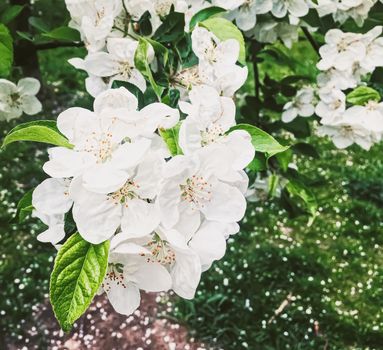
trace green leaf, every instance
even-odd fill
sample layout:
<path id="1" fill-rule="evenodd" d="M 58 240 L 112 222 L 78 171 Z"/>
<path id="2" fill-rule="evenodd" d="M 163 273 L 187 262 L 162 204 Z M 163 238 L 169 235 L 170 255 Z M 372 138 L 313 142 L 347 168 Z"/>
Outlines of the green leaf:
<path id="1" fill-rule="evenodd" d="M 49 27 L 41 18 L 37 17 L 29 17 L 28 21 L 31 26 L 35 28 L 39 31 L 43 33 L 46 33 L 50 31 L 50 29 Z"/>
<path id="2" fill-rule="evenodd" d="M 0 76 L 2 76 L 6 77 L 10 74 L 13 62 L 13 41 L 8 29 L 6 26 L 0 23 Z"/>
<path id="3" fill-rule="evenodd" d="M 213 7 L 206 8 L 201 10 L 194 15 L 191 20 L 190 23 L 189 27 L 191 32 L 198 23 L 203 21 L 220 13 L 225 12 L 226 12 L 226 10 L 220 7 L 213 6 Z"/>
<path id="4" fill-rule="evenodd" d="M 263 171 L 267 169 L 267 161 L 265 155 L 261 153 L 256 153 L 254 158 L 247 168 L 251 171 L 256 173 L 259 172 Z"/>
<path id="5" fill-rule="evenodd" d="M 163 21 L 154 34 L 152 39 L 165 43 L 174 43 L 184 36 L 185 18 L 184 14 L 176 12 L 171 12 Z"/>
<path id="6" fill-rule="evenodd" d="M 286 151 L 276 154 L 276 156 L 275 156 L 277 160 L 279 165 L 283 171 L 287 171 L 289 164 L 290 164 L 293 157 L 293 153 L 291 149 L 287 149 Z"/>
<path id="7" fill-rule="evenodd" d="M 108 263 L 109 241 L 94 245 L 84 240 L 78 232 L 69 238 L 60 249 L 56 257 L 50 281 L 50 299 L 54 313 L 62 328 L 66 333 L 71 329 L 74 322 L 86 311 L 103 281 L 107 268 Z"/>
<path id="8" fill-rule="evenodd" d="M 276 194 L 279 183 L 279 176 L 275 174 L 273 174 L 269 176 L 268 181 L 268 194 L 270 197 L 274 197 Z"/>
<path id="9" fill-rule="evenodd" d="M 64 26 L 53 29 L 52 31 L 51 31 L 47 33 L 43 33 L 42 35 L 43 37 L 47 37 L 55 40 L 68 41 L 74 41 L 76 42 L 81 41 L 80 33 L 76 30 L 75 29 Z"/>
<path id="10" fill-rule="evenodd" d="M 178 155 L 182 155 L 182 151 L 180 147 L 178 142 L 179 136 L 179 132 L 181 124 L 182 123 L 178 123 L 176 126 L 170 129 L 160 129 L 159 131 L 160 135 L 167 145 L 170 152 L 172 156 Z"/>
<path id="11" fill-rule="evenodd" d="M 74 148 L 63 135 L 59 131 L 56 125 L 56 121 L 41 120 L 39 121 L 34 121 L 18 125 L 10 131 L 4 139 L 2 147 L 3 147 L 17 141 L 30 141 L 46 143 L 58 146 L 69 148 Z"/>
<path id="12" fill-rule="evenodd" d="M 234 39 L 238 41 L 240 45 L 240 49 L 239 62 L 244 65 L 246 65 L 246 50 L 244 38 L 241 31 L 230 21 L 226 19 L 217 17 L 213 17 L 206 20 L 199 24 L 204 27 L 210 31 L 217 36 L 220 40 L 224 41 L 230 39 Z"/>
<path id="13" fill-rule="evenodd" d="M 284 146 L 280 144 L 277 140 L 266 132 L 252 125 L 248 124 L 238 124 L 230 129 L 229 132 L 236 130 L 244 130 L 248 132 L 251 136 L 253 145 L 256 151 L 268 154 L 268 158 L 282 152 L 286 151 L 290 146 Z"/>
<path id="14" fill-rule="evenodd" d="M 306 207 L 308 212 L 311 216 L 309 223 L 309 227 L 313 223 L 317 215 L 318 204 L 315 196 L 311 190 L 305 185 L 300 181 L 296 179 L 290 179 L 286 186 L 287 191 L 293 196 L 299 197 L 304 203 Z"/>
<path id="15" fill-rule="evenodd" d="M 28 41 L 33 42 L 34 40 L 33 36 L 29 33 L 28 32 L 16 31 L 16 32 L 20 38 L 24 39 Z"/>
<path id="16" fill-rule="evenodd" d="M 164 97 L 162 102 L 168 105 L 173 108 L 177 108 L 180 97 L 180 91 L 177 89 L 170 89 L 167 95 Z"/>
<path id="17" fill-rule="evenodd" d="M 381 99 L 379 92 L 372 88 L 364 86 L 359 86 L 347 95 L 347 102 L 352 104 L 355 105 L 364 105 L 371 100 L 379 102 Z"/>
<path id="18" fill-rule="evenodd" d="M 134 60 L 136 68 L 144 75 L 146 79 L 148 79 L 153 89 L 156 94 L 159 101 L 161 101 L 161 96 L 164 90 L 162 87 L 158 86 L 153 77 L 148 61 L 148 52 L 150 43 L 144 38 L 140 38 L 138 46 L 135 55 Z"/>
<path id="19" fill-rule="evenodd" d="M 151 35 L 153 30 L 151 22 L 151 15 L 149 11 L 146 11 L 139 19 L 137 22 L 138 28 L 138 32 L 140 35 L 147 36 Z M 133 26 L 133 28 L 137 33 L 136 27 L 137 26 Z"/>
<path id="20" fill-rule="evenodd" d="M 160 56 L 162 56 L 164 65 L 166 65 L 168 61 L 168 58 L 169 54 L 168 50 L 165 46 L 158 42 L 149 38 L 145 38 L 151 45 L 153 48 L 157 57 Z"/>
<path id="21" fill-rule="evenodd" d="M 7 24 L 17 17 L 22 11 L 23 10 L 25 6 L 23 5 L 14 5 L 9 7 L 2 13 L 2 14 L 0 17 L 0 22 Z"/>
<path id="22" fill-rule="evenodd" d="M 32 194 L 34 190 L 35 189 L 32 189 L 27 192 L 23 196 L 18 203 L 17 207 L 17 211 L 15 217 L 18 218 L 19 223 L 22 223 L 26 218 L 33 210 L 34 209 L 32 205 Z"/>

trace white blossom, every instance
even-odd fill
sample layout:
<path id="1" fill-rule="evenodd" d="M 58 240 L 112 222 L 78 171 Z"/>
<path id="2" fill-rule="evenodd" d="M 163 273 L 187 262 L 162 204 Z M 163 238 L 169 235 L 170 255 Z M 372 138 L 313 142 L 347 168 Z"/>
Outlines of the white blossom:
<path id="1" fill-rule="evenodd" d="M 313 115 L 315 109 L 313 105 L 314 92 L 311 87 L 305 87 L 297 92 L 296 98 L 284 105 L 282 116 L 282 122 L 288 123 L 294 120 L 298 116 L 304 117 L 308 117 Z"/>
<path id="2" fill-rule="evenodd" d="M 369 12 L 376 2 L 376 0 L 318 0 L 316 8 L 320 17 L 328 15 L 332 15 L 335 21 L 337 21 L 342 24 L 349 18 L 353 18 L 358 25 L 362 26 L 365 20 L 368 16 Z"/>
<path id="3" fill-rule="evenodd" d="M 225 161 L 226 154 L 225 149 L 218 146 L 214 147 L 204 148 L 194 153 L 190 156 L 177 156 L 172 158 L 166 165 L 164 171 L 164 183 L 159 195 L 158 200 L 161 212 L 162 225 L 166 228 L 171 228 L 178 224 L 182 227 L 184 220 L 191 221 L 198 226 L 202 215 L 208 220 L 229 223 L 239 221 L 243 217 L 246 206 L 245 198 L 239 189 L 232 182 L 237 181 L 241 179 L 241 174 L 233 172 L 229 159 Z"/>
<path id="4" fill-rule="evenodd" d="M 237 25 L 241 30 L 246 31 L 250 30 L 255 27 L 256 21 L 256 16 L 259 14 L 264 14 L 272 10 L 272 0 L 233 0 L 229 1 L 219 0 L 215 0 L 214 3 L 216 5 L 224 8 L 228 10 L 231 10 L 229 14 L 229 18 L 235 20 Z"/>
<path id="5" fill-rule="evenodd" d="M 145 79 L 138 69 L 136 69 L 134 61 L 135 53 L 139 42 L 129 38 L 109 38 L 107 42 L 107 48 L 108 52 L 103 52 L 91 53 L 85 58 L 84 67 L 87 72 L 94 76 L 102 78 L 108 78 L 112 81 L 117 80 L 129 82 L 137 86 L 143 93 L 146 89 L 146 83 Z M 152 52 L 148 58 L 149 62 L 153 59 L 153 54 Z"/>
<path id="6" fill-rule="evenodd" d="M 18 84 L 16 85 L 12 82 L 5 79 L 0 79 L 0 120 L 4 120 L 8 121 L 20 117 L 24 112 L 28 115 L 33 115 L 39 113 L 42 109 L 42 105 L 35 95 L 37 94 L 40 89 L 40 84 L 38 80 L 34 78 L 24 78 L 19 80 Z"/>
<path id="7" fill-rule="evenodd" d="M 345 33 L 338 29 L 331 29 L 326 33 L 325 38 L 326 44 L 320 48 L 321 61 L 317 65 L 318 69 L 323 70 L 327 70 L 333 67 L 339 70 L 344 71 L 352 69 L 355 62 L 359 62 L 366 56 L 366 47 L 363 41 L 363 35 L 354 33 Z"/>
<path id="8" fill-rule="evenodd" d="M 308 4 L 306 0 L 272 0 L 272 7 L 271 12 L 274 16 L 278 18 L 282 18 L 289 14 L 295 17 L 301 17 L 305 16 L 308 12 L 309 8 Z"/>
<path id="9" fill-rule="evenodd" d="M 106 40 L 112 30 L 115 18 L 119 15 L 122 10 L 122 2 L 119 0 L 65 0 L 66 5 L 71 17 L 71 22 L 68 24 L 73 28 L 79 30 L 87 48 L 89 51 L 94 52 L 101 50 L 105 45 Z"/>

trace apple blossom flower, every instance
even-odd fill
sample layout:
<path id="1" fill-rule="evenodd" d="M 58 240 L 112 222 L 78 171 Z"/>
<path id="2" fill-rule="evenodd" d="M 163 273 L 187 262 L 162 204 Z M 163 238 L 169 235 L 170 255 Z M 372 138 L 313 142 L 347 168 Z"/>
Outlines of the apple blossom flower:
<path id="1" fill-rule="evenodd" d="M 206 29 L 201 27 L 196 27 L 192 33 L 192 49 L 201 62 L 216 70 L 224 70 L 228 66 L 236 65 L 239 55 L 239 49 L 240 49 L 238 41 L 234 39 L 229 39 L 222 42 L 212 33 Z"/>
<path id="2" fill-rule="evenodd" d="M 272 0 L 232 0 L 228 1 L 220 0 L 215 0 L 214 4 L 228 10 L 231 10 L 229 14 L 229 18 L 235 20 L 237 25 L 241 30 L 246 31 L 250 30 L 255 27 L 256 21 L 256 15 L 260 14 L 264 14 L 272 10 Z"/>
<path id="3" fill-rule="evenodd" d="M 146 83 L 145 79 L 138 69 L 135 68 L 134 59 L 136 50 L 139 42 L 129 38 L 109 38 L 107 42 L 107 48 L 108 52 L 102 52 L 90 53 L 85 59 L 84 66 L 85 70 L 96 77 L 109 78 L 113 81 L 115 80 L 126 81 L 136 85 L 143 93 L 146 89 Z M 153 60 L 153 54 L 150 54 L 149 61 Z"/>
<path id="4" fill-rule="evenodd" d="M 322 118 L 321 122 L 325 124 L 331 123 L 339 118 L 341 118 L 346 109 L 346 97 L 344 93 L 340 90 L 332 89 L 321 89 L 319 92 L 319 96 L 320 100 L 315 108 L 315 112 L 318 116 Z"/>
<path id="5" fill-rule="evenodd" d="M 366 46 L 366 55 L 360 63 L 361 67 L 367 72 L 373 72 L 376 67 L 383 67 L 383 37 L 381 37 L 382 33 L 382 26 L 376 26 L 371 30 L 364 35 L 364 39 Z"/>
<path id="6" fill-rule="evenodd" d="M 83 70 L 87 72 L 88 76 L 85 80 L 85 87 L 87 92 L 93 97 L 97 97 L 98 94 L 111 88 L 113 82 L 111 78 L 100 77 L 92 74 L 86 70 L 85 60 L 80 58 L 74 58 L 67 60 L 71 65 L 77 69 Z"/>
<path id="7" fill-rule="evenodd" d="M 237 130 L 225 135 L 230 128 L 235 125 L 235 104 L 231 98 L 220 96 L 214 88 L 204 85 L 192 88 L 189 96 L 191 103 L 183 102 L 179 102 L 180 109 L 183 113 L 187 114 L 187 118 L 181 124 L 179 135 L 179 143 L 182 150 L 185 155 L 191 154 L 203 147 L 207 147 L 210 145 L 220 145 L 226 149 L 226 157 L 232 159 L 232 165 L 234 170 L 239 171 L 246 167 L 254 157 L 254 148 L 252 144 L 250 135 L 245 130 Z"/>
<path id="8" fill-rule="evenodd" d="M 71 15 L 71 19 L 69 26 L 79 31 L 86 46 L 89 51 L 94 52 L 101 50 L 105 45 L 106 39 L 112 31 L 114 20 L 120 13 L 122 10 L 122 2 L 119 0 L 84 0 L 80 1 L 74 0 L 65 0 L 66 6 Z"/>
<path id="9" fill-rule="evenodd" d="M 153 259 L 148 261 L 145 255 L 149 255 L 151 251 L 137 244 L 133 243 L 114 244 L 112 240 L 107 272 L 100 289 L 105 292 L 114 309 L 119 313 L 126 315 L 130 315 L 137 309 L 140 304 L 140 289 L 149 292 L 155 292 L 166 291 L 170 289 L 172 285 L 172 280 L 170 275 L 166 268 L 161 264 Z"/>
<path id="10" fill-rule="evenodd" d="M 311 87 L 305 87 L 297 92 L 296 97 L 291 101 L 285 104 L 283 108 L 282 119 L 283 122 L 288 123 L 294 120 L 298 116 L 305 117 L 309 117 L 313 115 L 315 110 L 313 104 L 314 92 Z"/>
<path id="11" fill-rule="evenodd" d="M 49 150 L 50 160 L 46 162 L 43 168 L 48 175 L 59 178 L 68 177 L 83 176 L 86 186 L 91 189 L 101 186 L 110 191 L 116 190 L 126 182 L 126 170 L 137 165 L 140 159 L 150 147 L 150 138 L 158 128 L 171 128 L 178 122 L 179 116 L 178 111 L 160 103 L 155 103 L 147 106 L 140 111 L 137 111 L 138 103 L 137 98 L 125 88 L 119 88 L 106 91 L 99 95 L 94 102 L 94 112 L 81 108 L 70 108 L 59 115 L 57 124 L 59 129 L 74 146 L 73 149 L 54 147 Z"/>
<path id="12" fill-rule="evenodd" d="M 306 0 L 272 0 L 272 7 L 271 12 L 274 16 L 278 18 L 282 18 L 286 16 L 287 14 L 291 15 L 295 17 L 301 17 L 305 16 L 308 12 L 309 8 L 308 4 Z"/>
<path id="13" fill-rule="evenodd" d="M 320 17 L 332 14 L 334 20 L 342 24 L 349 18 L 353 18 L 358 26 L 362 26 L 365 20 L 368 16 L 369 11 L 373 7 L 377 0 L 318 0 L 318 1 L 315 7 Z"/>
<path id="14" fill-rule="evenodd" d="M 298 32 L 299 26 L 292 24 L 284 22 L 270 21 L 259 23 L 255 26 L 253 30 L 245 33 L 248 37 L 254 37 L 258 41 L 264 43 L 273 43 L 280 39 L 286 47 L 291 48 L 293 43 L 298 40 Z"/>
<path id="15" fill-rule="evenodd" d="M 143 237 L 135 239 L 130 239 L 128 235 L 123 231 L 115 236 L 112 240 L 112 246 L 119 248 L 132 243 L 143 247 L 146 251 L 141 253 L 141 257 L 145 257 L 147 263 L 159 263 L 169 272 L 172 278 L 172 288 L 176 294 L 186 299 L 193 299 L 200 280 L 201 274 L 201 262 L 199 256 L 188 244 L 188 236 L 173 229 L 164 230 L 160 225 L 153 234 Z"/>
<path id="16" fill-rule="evenodd" d="M 91 183 L 91 189 L 86 179 L 77 178 L 71 183 L 70 194 L 74 201 L 73 210 L 73 216 L 80 234 L 88 241 L 96 244 L 104 241 L 112 236 L 120 226 L 124 232 L 132 237 L 140 237 L 150 233 L 160 224 L 160 213 L 158 205 L 155 201 L 162 179 L 161 172 L 164 161 L 158 153 L 150 153 L 142 158 L 137 166 L 127 169 L 123 184 L 113 189 L 103 183 L 103 177 L 106 183 L 111 175 L 106 171 L 100 174 L 99 181 Z"/>
<path id="17" fill-rule="evenodd" d="M 192 221 L 196 224 L 200 222 L 202 214 L 208 220 L 227 223 L 240 221 L 243 216 L 246 208 L 246 202 L 244 196 L 236 186 L 229 183 L 241 178 L 240 174 L 234 173 L 229 160 L 225 162 L 226 156 L 225 148 L 215 147 L 203 148 L 189 156 L 175 156 L 164 166 L 164 182 L 158 197 L 158 202 L 160 207 L 162 223 L 165 228 L 173 228 L 179 221 L 186 220 Z"/>
<path id="18" fill-rule="evenodd" d="M 33 115 L 38 113 L 42 110 L 42 106 L 40 102 L 35 96 L 40 89 L 40 82 L 34 78 L 24 78 L 19 80 L 18 84 L 16 85 L 12 82 L 5 79 L 0 79 L 0 120 L 4 120 L 8 121 L 20 117 L 24 112 L 28 115 Z"/>
<path id="19" fill-rule="evenodd" d="M 363 60 L 366 54 L 366 46 L 363 41 L 363 35 L 355 33 L 345 33 L 338 29 L 331 29 L 326 33 L 325 38 L 326 44 L 321 47 L 319 51 L 322 59 L 320 61 L 317 65 L 318 69 L 323 70 L 327 70 L 333 67 L 339 70 L 343 71 L 351 69 L 355 63 Z"/>
<path id="20" fill-rule="evenodd" d="M 346 112 L 341 119 L 330 124 L 321 125 L 318 129 L 318 134 L 321 136 L 329 136 L 332 140 L 337 148 L 343 149 L 348 147 L 355 143 L 362 147 L 364 150 L 369 150 L 376 140 L 374 136 L 360 117 L 360 116 L 353 113 L 348 113 Z"/>

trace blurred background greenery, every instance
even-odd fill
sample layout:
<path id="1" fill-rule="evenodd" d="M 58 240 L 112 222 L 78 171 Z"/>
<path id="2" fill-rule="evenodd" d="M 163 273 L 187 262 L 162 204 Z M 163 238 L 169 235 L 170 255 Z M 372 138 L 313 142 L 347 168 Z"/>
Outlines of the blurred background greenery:
<path id="1" fill-rule="evenodd" d="M 383 270 L 382 266 L 383 222 L 383 172 L 382 147 L 377 145 L 368 153 L 355 146 L 345 151 L 335 150 L 331 142 L 311 136 L 305 141 L 312 144 L 318 152 L 310 157 L 293 157 L 297 167 L 317 196 L 320 214 L 312 226 L 307 226 L 307 217 L 292 215 L 278 197 L 260 193 L 257 201 L 250 203 L 239 234 L 229 239 L 226 257 L 205 274 L 195 299 L 187 301 L 171 297 L 173 310 L 163 315 L 187 326 L 191 334 L 213 348 L 237 349 L 383 349 L 383 343 Z M 55 249 L 36 240 L 37 232 L 42 229 L 32 217 L 22 224 L 15 221 L 16 204 L 25 192 L 37 185 L 45 177 L 40 167 L 47 158 L 45 145 L 18 143 L 0 151 L 0 287 L 0 345 L 22 338 L 25 324 L 33 324 L 32 309 L 46 298 Z M 66 62 L 70 57 L 84 57 L 85 51 L 81 48 L 58 48 L 38 52 L 43 89 L 40 95 L 45 110 L 34 119 L 55 119 L 60 111 L 71 106 L 91 107 L 92 100 L 84 91 L 84 75 Z M 268 55 L 258 64 L 261 80 L 268 79 L 279 81 L 290 75 L 315 76 L 315 53 L 303 38 L 290 50 L 278 44 L 268 46 L 279 56 Z M 64 24 L 65 9 L 59 7 L 47 16 L 54 24 Z M 242 91 L 237 103 L 245 105 L 245 96 L 255 90 L 250 76 L 249 82 Z M 18 123 L 31 120 L 30 116 L 10 123 L 0 123 L 2 136 Z M 38 14 L 44 14 L 49 8 L 47 1 L 39 1 Z M 266 118 L 277 119 L 279 114 L 271 111 Z M 284 132 L 282 137 L 287 140 L 292 136 Z"/>

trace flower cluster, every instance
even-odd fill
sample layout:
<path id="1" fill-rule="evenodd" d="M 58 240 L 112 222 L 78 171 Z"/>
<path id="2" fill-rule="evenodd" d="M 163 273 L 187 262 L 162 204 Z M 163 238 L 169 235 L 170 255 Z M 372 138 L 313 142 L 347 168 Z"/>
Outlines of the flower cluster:
<path id="1" fill-rule="evenodd" d="M 49 159 L 42 168 L 50 176 L 35 189 L 32 200 L 35 215 L 47 225 L 48 229 L 37 237 L 40 241 L 58 244 L 65 236 L 65 219 L 70 212 L 79 233 L 87 241 L 95 245 L 110 239 L 110 251 L 108 269 L 102 287 L 117 312 L 131 314 L 140 304 L 140 289 L 151 292 L 173 290 L 183 298 L 193 298 L 202 272 L 208 269 L 214 261 L 222 258 L 226 249 L 226 239 L 239 231 L 238 221 L 243 218 L 246 208 L 245 194 L 248 188 L 248 178 L 244 170 L 254 157 L 254 148 L 249 134 L 242 130 L 230 130 L 235 124 L 236 109 L 232 95 L 246 81 L 247 69 L 238 67 L 239 45 L 236 40 L 221 41 L 204 28 L 196 27 L 192 35 L 192 47 L 199 60 L 197 66 L 175 74 L 174 83 L 184 88 L 184 96 L 178 107 L 186 117 L 180 121 L 180 111 L 158 101 L 139 109 L 137 98 L 125 88 L 109 89 L 98 94 L 94 102 L 93 111 L 75 107 L 60 113 L 57 122 L 58 128 L 71 144 L 72 148 L 56 147 L 49 149 Z M 109 38 L 107 42 L 108 52 L 90 53 L 84 62 L 92 60 L 93 67 L 112 66 L 111 55 L 117 54 L 119 48 L 129 56 L 134 50 L 134 41 L 128 38 Z M 179 131 L 179 153 L 172 157 L 161 135 L 171 128 Z M 94 55 L 102 55 L 99 60 L 93 60 Z M 130 44 L 124 50 L 124 40 Z"/>
<path id="2" fill-rule="evenodd" d="M 334 20 L 342 24 L 349 18 L 351 18 L 360 26 L 362 26 L 370 11 L 377 1 L 378 0 L 355 0 L 351 1 L 347 0 L 318 0 L 316 8 L 320 17 L 328 15 L 333 15 Z"/>
<path id="3" fill-rule="evenodd" d="M 260 1 L 252 0 L 214 0 L 213 3 L 230 11 L 230 18 L 235 19 L 236 23 L 241 30 L 246 31 L 251 31 L 256 25 L 257 15 L 260 15 L 268 13 L 277 18 L 283 18 L 287 16 L 291 16 L 297 18 L 307 15 L 309 8 L 308 0 L 264 0 Z"/>
<path id="4" fill-rule="evenodd" d="M 367 75 L 373 72 L 378 67 L 383 67 L 383 47 L 382 26 L 377 26 L 365 34 L 343 32 L 338 29 L 329 30 L 325 37 L 326 44 L 320 48 L 321 61 L 316 65 L 321 72 L 317 78 L 317 93 L 319 101 L 315 104 L 314 89 L 310 87 L 306 87 L 299 91 L 296 97 L 285 105 L 282 120 L 288 123 L 298 116 L 308 117 L 316 113 L 320 118 L 319 134 L 330 136 L 337 148 L 345 148 L 355 143 L 367 150 L 375 143 L 380 142 L 383 136 L 383 104 L 377 101 L 375 97 L 356 105 L 348 106 L 345 91 L 359 87 L 364 86 L 362 79 Z"/>
<path id="5" fill-rule="evenodd" d="M 159 27 L 163 19 L 173 8 L 177 11 L 185 14 L 186 29 L 188 29 L 190 19 L 197 12 L 211 4 L 203 0 L 123 0 L 89 0 L 79 2 L 75 0 L 66 0 L 66 4 L 71 16 L 70 26 L 79 31 L 89 53 L 84 59 L 74 58 L 69 61 L 73 66 L 86 71 L 89 77 L 85 80 L 87 90 L 94 98 L 100 93 L 110 88 L 115 80 L 125 81 L 135 85 L 143 92 L 147 89 L 145 79 L 135 66 L 134 58 L 138 45 L 135 23 L 139 26 L 138 22 L 145 13 L 149 14 L 152 34 Z M 147 58 L 149 65 L 154 59 L 154 53 L 151 46 Z"/>
<path id="6" fill-rule="evenodd" d="M 329 135 L 338 148 L 345 148 L 355 143 L 368 150 L 371 145 L 381 140 L 383 128 L 382 104 L 371 100 L 361 106 L 357 105 L 347 108 L 345 90 L 356 87 L 361 84 L 363 77 L 372 72 L 378 67 L 383 67 L 383 48 L 382 27 L 378 26 L 365 34 L 345 33 L 337 29 L 329 30 L 325 36 L 326 44 L 320 48 L 321 59 L 317 66 L 322 72 L 318 77 L 318 93 L 320 101 L 316 107 L 316 114 L 320 117 L 322 126 L 319 130 L 321 135 Z"/>
<path id="7" fill-rule="evenodd" d="M 245 83 L 248 75 L 247 67 L 242 67 L 236 64 L 239 56 L 240 47 L 238 41 L 231 39 L 222 42 L 212 33 L 206 29 L 201 27 L 196 27 L 192 33 L 192 49 L 199 60 L 198 65 L 177 71 L 174 75 L 172 79 L 174 86 L 183 92 L 182 99 L 187 98 L 187 94 L 193 87 L 206 85 L 211 87 L 218 92 L 220 96 L 232 97 L 237 90 Z"/>
<path id="8" fill-rule="evenodd" d="M 38 80 L 34 78 L 22 78 L 16 86 L 13 82 L 4 79 L 0 79 L 0 120 L 8 121 L 19 117 L 24 113 L 32 115 L 39 113 L 42 109 L 42 105 L 35 95 L 40 91 L 40 84 Z"/>

